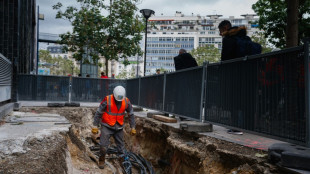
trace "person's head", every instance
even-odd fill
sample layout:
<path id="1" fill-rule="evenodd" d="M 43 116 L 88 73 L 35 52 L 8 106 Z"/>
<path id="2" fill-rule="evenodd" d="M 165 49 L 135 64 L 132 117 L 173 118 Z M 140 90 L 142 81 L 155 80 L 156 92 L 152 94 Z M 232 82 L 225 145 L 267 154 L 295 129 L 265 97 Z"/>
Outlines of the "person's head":
<path id="1" fill-rule="evenodd" d="M 105 73 L 103 72 L 101 72 L 101 76 L 105 76 Z"/>
<path id="2" fill-rule="evenodd" d="M 156 74 L 160 74 L 160 69 L 157 69 L 156 72 Z"/>
<path id="3" fill-rule="evenodd" d="M 119 102 L 120 102 L 125 98 L 126 92 L 125 88 L 121 86 L 116 86 L 113 91 L 114 99 Z"/>
<path id="4" fill-rule="evenodd" d="M 89 73 L 88 75 L 87 73 L 86 77 L 90 77 Z"/>
<path id="5" fill-rule="evenodd" d="M 179 51 L 179 55 L 187 52 L 186 51 L 185 49 L 184 49 L 180 49 Z"/>
<path id="6" fill-rule="evenodd" d="M 81 74 L 78 74 L 78 77 L 81 77 Z"/>
<path id="7" fill-rule="evenodd" d="M 219 26 L 218 26 L 220 33 L 221 36 L 223 36 L 223 33 L 229 30 L 229 28 L 233 27 L 232 26 L 230 22 L 231 21 L 226 20 L 222 20 L 224 21 L 220 22 Z"/>

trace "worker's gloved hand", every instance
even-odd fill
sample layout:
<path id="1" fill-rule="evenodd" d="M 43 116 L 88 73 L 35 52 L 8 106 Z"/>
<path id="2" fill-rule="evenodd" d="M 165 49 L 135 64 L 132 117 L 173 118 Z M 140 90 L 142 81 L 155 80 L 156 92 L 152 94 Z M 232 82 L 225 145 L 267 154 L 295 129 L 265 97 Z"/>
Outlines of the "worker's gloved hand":
<path id="1" fill-rule="evenodd" d="M 91 132 L 94 134 L 98 134 L 99 131 L 98 128 L 92 128 Z"/>
<path id="2" fill-rule="evenodd" d="M 134 128 L 132 128 L 130 133 L 132 136 L 136 135 L 136 129 Z"/>

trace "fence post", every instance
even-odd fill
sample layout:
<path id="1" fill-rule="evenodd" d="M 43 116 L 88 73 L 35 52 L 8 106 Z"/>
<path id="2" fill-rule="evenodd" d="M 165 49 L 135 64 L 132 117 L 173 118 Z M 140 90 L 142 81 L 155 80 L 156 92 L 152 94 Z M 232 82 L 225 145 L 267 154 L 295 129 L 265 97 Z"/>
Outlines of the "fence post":
<path id="1" fill-rule="evenodd" d="M 165 109 L 165 100 L 166 86 L 166 77 L 167 73 L 168 72 L 164 71 L 164 77 L 163 90 L 163 107 L 162 111 L 166 110 Z"/>
<path id="2" fill-rule="evenodd" d="M 71 103 L 72 87 L 72 76 L 70 76 L 69 81 L 69 89 L 68 102 Z"/>
<path id="3" fill-rule="evenodd" d="M 204 122 L 205 104 L 204 99 L 205 95 L 203 94 L 205 94 L 205 90 L 206 76 L 207 68 L 208 62 L 204 62 L 203 65 L 202 80 L 201 96 L 200 107 L 200 121 L 203 122 Z"/>
<path id="4" fill-rule="evenodd" d="M 306 139 L 305 137 L 306 142 L 306 146 L 309 147 L 310 147 L 310 111 L 309 107 L 310 101 L 310 76 L 309 67 L 310 59 L 309 61 L 310 55 L 309 57 L 310 52 L 309 51 L 310 47 L 309 42 L 310 39 L 308 38 L 306 39 L 304 39 L 304 57 L 305 81 L 305 107 L 306 125 Z"/>
<path id="5" fill-rule="evenodd" d="M 138 94 L 138 106 L 142 107 L 140 105 L 140 100 L 141 86 L 141 77 L 139 77 L 139 81 Z"/>

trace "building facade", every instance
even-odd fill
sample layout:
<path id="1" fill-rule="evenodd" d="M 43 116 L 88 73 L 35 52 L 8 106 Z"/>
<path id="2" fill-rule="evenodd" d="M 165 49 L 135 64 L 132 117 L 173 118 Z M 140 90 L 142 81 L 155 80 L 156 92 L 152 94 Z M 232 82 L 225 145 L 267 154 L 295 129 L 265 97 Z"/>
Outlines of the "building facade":
<path id="1" fill-rule="evenodd" d="M 222 15 L 210 15 L 204 16 L 196 15 L 186 16 L 180 12 L 177 11 L 175 16 L 154 16 L 149 18 L 147 41 L 146 60 L 146 75 L 155 74 L 156 69 L 164 69 L 169 72 L 173 71 L 175 70 L 173 58 L 178 55 L 179 49 L 183 48 L 189 52 L 193 49 L 207 44 L 209 45 L 213 45 L 221 51 L 222 42 L 222 38 L 219 34 L 218 26 L 221 21 L 225 20 L 229 20 L 233 26 L 243 26 L 247 27 L 248 36 L 249 36 L 258 31 L 257 25 L 252 24 L 259 19 L 252 14 L 240 15 L 243 17 L 237 18 L 232 16 L 228 18 L 222 18 Z"/>
<path id="2" fill-rule="evenodd" d="M 13 62 L 17 72 L 22 73 L 28 74 L 36 70 L 36 45 L 37 40 L 36 35 L 36 0 L 28 0 L 24 1 L 16 0 L 0 0 L 0 53 L 4 55 L 8 59 Z"/>

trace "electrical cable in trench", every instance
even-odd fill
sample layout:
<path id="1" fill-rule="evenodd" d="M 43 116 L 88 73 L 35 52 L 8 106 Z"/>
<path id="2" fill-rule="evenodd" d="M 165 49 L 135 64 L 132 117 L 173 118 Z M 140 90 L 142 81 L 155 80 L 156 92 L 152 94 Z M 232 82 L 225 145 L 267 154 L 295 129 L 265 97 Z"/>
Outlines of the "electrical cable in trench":
<path id="1" fill-rule="evenodd" d="M 125 174 L 132 174 L 132 168 L 133 166 L 139 169 L 140 170 L 140 174 L 155 174 L 155 172 L 153 168 L 151 163 L 144 159 L 143 157 L 132 152 L 128 152 L 126 149 L 125 152 L 123 155 L 114 157 L 110 157 L 110 159 L 113 158 L 122 158 L 125 160 L 122 162 L 122 166 L 124 170 Z M 107 151 L 107 154 L 118 154 L 118 149 L 117 151 L 116 147 L 109 147 Z M 97 145 L 90 147 L 90 150 L 95 152 L 95 153 L 99 158 L 99 153 L 100 147 Z M 110 166 L 109 166 L 110 168 L 112 167 Z"/>

